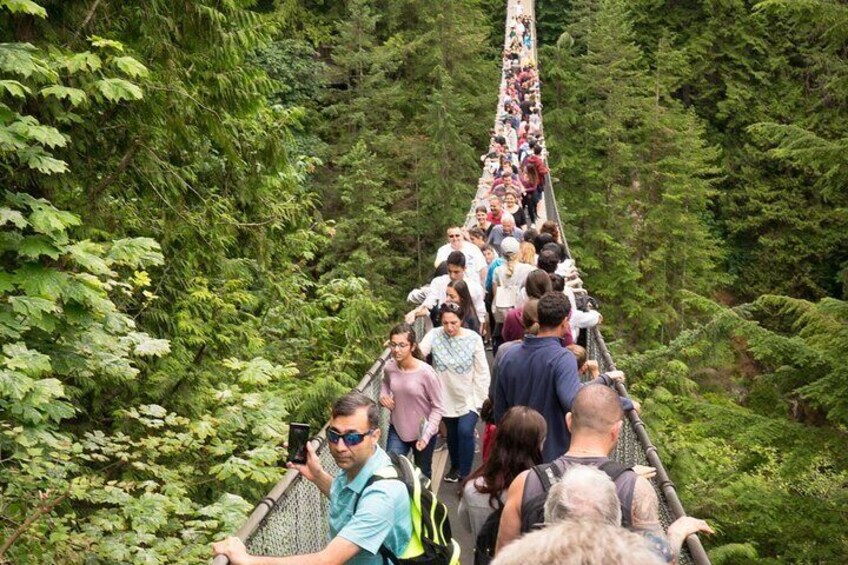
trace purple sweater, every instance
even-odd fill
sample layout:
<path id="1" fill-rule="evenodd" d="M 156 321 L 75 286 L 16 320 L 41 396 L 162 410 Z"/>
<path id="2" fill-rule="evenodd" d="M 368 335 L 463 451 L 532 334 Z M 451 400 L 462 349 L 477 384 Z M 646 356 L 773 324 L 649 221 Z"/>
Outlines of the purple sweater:
<path id="1" fill-rule="evenodd" d="M 420 439 L 428 442 L 436 432 L 444 411 L 442 399 L 442 386 L 432 367 L 422 361 L 418 362 L 419 367 L 412 371 L 403 371 L 397 365 L 394 359 L 389 359 L 384 368 L 384 376 L 381 386 L 381 396 L 392 396 L 396 407 L 391 413 L 391 422 L 402 441 L 411 442 Z M 419 426 L 422 418 L 428 421 L 422 437 L 419 439 Z"/>

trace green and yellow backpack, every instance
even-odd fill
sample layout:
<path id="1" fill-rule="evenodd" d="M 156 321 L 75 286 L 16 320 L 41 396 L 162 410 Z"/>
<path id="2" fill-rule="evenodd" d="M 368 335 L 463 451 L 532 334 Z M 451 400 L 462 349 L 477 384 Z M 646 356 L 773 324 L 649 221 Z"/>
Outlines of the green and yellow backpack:
<path id="1" fill-rule="evenodd" d="M 381 546 L 380 553 L 385 561 L 397 565 L 460 565 L 460 548 L 457 542 L 452 539 L 447 507 L 440 501 L 430 489 L 430 480 L 406 457 L 390 453 L 392 464 L 379 470 L 368 480 L 363 491 L 376 482 L 382 480 L 399 480 L 405 485 L 409 494 L 412 525 L 412 534 L 409 544 L 401 556 L 394 555 L 385 546 Z"/>

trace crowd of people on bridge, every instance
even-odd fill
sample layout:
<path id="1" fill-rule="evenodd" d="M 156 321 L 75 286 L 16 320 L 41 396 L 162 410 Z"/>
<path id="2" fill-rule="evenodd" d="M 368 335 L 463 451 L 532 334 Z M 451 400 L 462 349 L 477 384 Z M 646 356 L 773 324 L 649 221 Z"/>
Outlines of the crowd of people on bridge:
<path id="1" fill-rule="evenodd" d="M 428 478 L 433 474 L 433 455 L 442 436 L 451 462 L 442 480 L 460 485 L 459 523 L 473 535 L 475 563 L 672 563 L 688 533 L 710 530 L 703 521 L 684 517 L 663 531 L 657 494 L 644 472 L 610 460 L 624 424 L 625 413 L 640 406 L 617 392 L 615 385 L 625 379 L 622 371 L 603 372 L 586 353 L 587 333 L 603 319 L 591 306 L 556 222 L 545 218 L 542 199 L 549 173 L 542 126 L 539 81 L 533 46 L 533 23 L 519 1 L 511 0 L 497 117 L 474 204 L 466 225 L 448 227 L 445 242 L 435 253 L 433 279 L 408 295 L 415 306 L 389 334 L 390 358 L 385 365 L 379 404 L 390 413 L 385 449 L 381 449 L 378 404 L 356 391 L 335 403 L 327 434 L 330 452 L 342 472 L 334 478 L 325 471 L 310 444 L 305 465 L 292 465 L 330 498 L 330 543 L 319 553 L 283 558 L 249 556 L 237 537 L 215 544 L 214 552 L 227 555 L 232 563 L 384 563 L 388 555 L 400 556 L 411 534 L 409 497 L 396 481 L 368 481 L 377 469 L 389 463 L 389 454 L 408 455 Z M 482 465 L 474 469 L 477 423 L 484 419 Z M 423 316 L 432 327 L 419 342 L 412 324 Z M 490 367 L 487 348 L 495 359 Z"/>

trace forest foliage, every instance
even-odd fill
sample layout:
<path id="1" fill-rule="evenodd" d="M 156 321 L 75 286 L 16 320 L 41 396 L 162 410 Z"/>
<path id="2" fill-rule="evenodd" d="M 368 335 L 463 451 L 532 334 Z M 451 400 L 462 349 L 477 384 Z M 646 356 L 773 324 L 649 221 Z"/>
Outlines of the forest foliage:
<path id="1" fill-rule="evenodd" d="M 633 394 L 644 400 L 644 417 L 688 513 L 708 519 L 719 534 L 704 540 L 713 562 L 839 562 L 848 551 L 846 514 L 848 462 L 845 458 L 848 338 L 845 222 L 848 218 L 846 183 L 846 50 L 848 10 L 843 3 L 824 0 L 755 2 L 736 0 L 686 2 L 602 0 L 573 0 L 567 3 L 537 2 L 546 125 L 559 204 L 571 248 L 592 292 L 601 297 L 605 332 L 621 368 L 628 373 Z"/>
<path id="2" fill-rule="evenodd" d="M 419 2 L 306 2 L 36 2 L 0 1 L 0 169 L 4 190 L 0 214 L 2 233 L 0 410 L 0 562 L 196 563 L 208 557 L 208 542 L 234 530 L 252 506 L 282 475 L 288 420 L 324 421 L 329 400 L 355 384 L 377 351 L 398 291 L 417 279 L 414 248 L 429 248 L 473 185 L 476 119 L 496 66 L 486 50 L 488 29 L 474 2 L 445 2 L 442 10 L 422 10 Z M 446 200 L 435 193 L 436 187 L 457 196 Z"/>

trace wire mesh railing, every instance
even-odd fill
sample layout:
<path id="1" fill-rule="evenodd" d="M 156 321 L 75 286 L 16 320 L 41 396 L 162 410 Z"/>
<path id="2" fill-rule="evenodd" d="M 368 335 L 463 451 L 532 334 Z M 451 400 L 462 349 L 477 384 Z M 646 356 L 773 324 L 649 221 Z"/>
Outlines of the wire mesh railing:
<path id="1" fill-rule="evenodd" d="M 235 535 L 244 540 L 250 553 L 273 556 L 294 555 L 320 551 L 326 546 L 329 531 L 326 499 L 315 486 L 295 472 L 288 472 L 269 494 L 258 503 L 248 519 Z M 612 458 L 627 465 L 650 465 L 656 469 L 656 475 L 651 481 L 658 495 L 660 503 L 660 517 L 665 529 L 675 519 L 685 514 L 680 500 L 655 447 L 651 442 L 644 423 L 635 411 L 631 411 Z M 389 357 L 389 350 L 385 349 L 368 370 L 356 388 L 376 401 L 379 397 L 383 368 Z M 597 360 L 603 371 L 615 370 L 615 365 L 600 330 L 596 326 L 588 333 L 587 346 L 589 357 Z M 521 4 L 524 13 L 530 15 L 529 30 L 531 37 L 530 51 L 533 61 L 537 61 L 534 3 L 529 0 L 509 0 L 507 8 L 507 23 L 516 15 L 516 8 Z M 555 222 L 560 233 L 564 235 L 550 174 L 546 175 L 542 203 L 542 217 Z M 685 547 L 678 559 L 679 563 L 709 564 L 709 559 L 697 536 L 693 535 L 687 538 Z M 315 437 L 320 443 L 316 451 L 324 469 L 333 474 L 339 471 L 326 446 L 326 425 Z M 485 168 L 466 220 L 466 227 L 474 225 L 475 210 L 492 176 Z M 420 340 L 429 328 L 429 317 L 418 317 L 415 323 L 416 332 Z M 495 121 L 497 129 L 502 95 L 508 80 L 505 71 L 501 77 Z M 388 412 L 381 410 L 382 438 L 387 438 Z M 227 565 L 228 559 L 224 556 L 217 556 L 213 565 Z M 626 387 L 618 384 L 619 395 L 627 396 Z M 504 38 L 505 48 L 509 42 L 509 29 L 507 25 Z M 562 235 L 562 242 L 571 257 L 566 238 Z"/>

